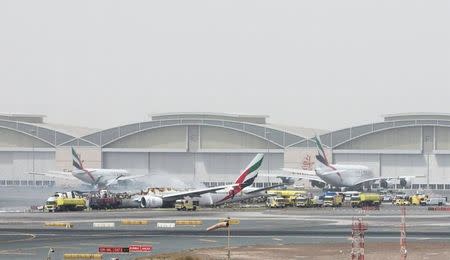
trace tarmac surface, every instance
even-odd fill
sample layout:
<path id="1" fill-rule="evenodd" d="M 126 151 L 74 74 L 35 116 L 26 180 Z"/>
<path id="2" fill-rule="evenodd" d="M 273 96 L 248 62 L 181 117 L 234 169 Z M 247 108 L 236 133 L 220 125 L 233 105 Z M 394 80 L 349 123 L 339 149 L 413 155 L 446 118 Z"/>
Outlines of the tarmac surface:
<path id="1" fill-rule="evenodd" d="M 258 245 L 272 246 L 291 244 L 347 243 L 350 248 L 351 225 L 353 216 L 362 216 L 364 221 L 368 226 L 366 233 L 366 242 L 399 242 L 400 207 L 385 204 L 380 210 L 368 211 L 346 207 L 338 208 L 300 209 L 296 208 L 278 209 L 253 208 L 237 209 L 208 209 L 204 208 L 194 212 L 185 212 L 172 209 L 129 209 L 125 210 L 54 213 L 0 212 L 0 259 L 46 259 L 50 246 L 56 250 L 51 255 L 52 259 L 63 259 L 63 253 L 97 253 L 101 246 L 127 247 L 131 245 L 153 245 L 153 251 L 150 255 L 160 253 L 180 251 L 198 248 L 221 247 L 227 244 L 226 229 L 206 232 L 207 227 L 229 216 L 240 220 L 240 224 L 231 226 L 231 246 Z M 450 211 L 444 212 L 428 211 L 426 207 L 407 207 L 407 232 L 408 240 L 447 241 L 450 236 Z M 156 223 L 175 223 L 176 220 L 202 220 L 202 226 L 177 226 L 173 228 L 158 228 Z M 132 259 L 150 254 L 125 253 L 123 254 L 104 254 L 104 259 L 115 257 L 122 259 Z M 45 222 L 55 221 L 71 222 L 73 228 L 44 226 Z M 148 225 L 121 225 L 122 219 L 149 220 Z M 93 222 L 115 222 L 115 228 L 93 228 Z"/>

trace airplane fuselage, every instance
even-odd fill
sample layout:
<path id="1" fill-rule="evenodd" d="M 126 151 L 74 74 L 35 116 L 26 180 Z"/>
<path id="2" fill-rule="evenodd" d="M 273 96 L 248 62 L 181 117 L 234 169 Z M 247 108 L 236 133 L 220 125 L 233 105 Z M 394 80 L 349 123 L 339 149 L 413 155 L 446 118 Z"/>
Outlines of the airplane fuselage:
<path id="1" fill-rule="evenodd" d="M 329 166 L 333 168 L 317 168 L 316 173 L 320 178 L 329 184 L 335 187 L 353 187 L 365 180 L 370 179 L 374 177 L 373 173 L 368 167 L 360 165 L 340 165 L 337 164 Z"/>
<path id="2" fill-rule="evenodd" d="M 263 196 L 266 194 L 265 191 L 251 193 L 247 194 L 248 193 L 245 193 L 257 188 L 253 188 L 249 187 L 245 188 L 234 196 L 228 199 L 224 200 L 224 199 L 228 194 L 228 192 L 224 191 L 219 191 L 215 193 L 202 194 L 199 199 L 199 202 L 200 206 L 207 206 L 220 205 L 226 203 L 233 203 L 252 198 Z"/>
<path id="3" fill-rule="evenodd" d="M 111 180 L 116 178 L 120 176 L 125 176 L 129 175 L 127 170 L 119 169 L 90 169 L 78 170 L 78 169 L 72 171 L 72 175 L 77 178 L 86 183 L 93 185 L 101 185 L 99 186 L 105 185 Z"/>

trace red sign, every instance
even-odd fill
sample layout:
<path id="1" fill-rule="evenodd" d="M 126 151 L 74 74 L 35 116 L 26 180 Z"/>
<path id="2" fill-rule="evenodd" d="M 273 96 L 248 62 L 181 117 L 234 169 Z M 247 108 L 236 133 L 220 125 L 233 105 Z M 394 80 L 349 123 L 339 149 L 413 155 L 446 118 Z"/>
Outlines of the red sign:
<path id="1" fill-rule="evenodd" d="M 99 247 L 99 252 L 102 253 L 127 253 L 129 252 L 129 248 L 127 247 Z"/>
<path id="2" fill-rule="evenodd" d="M 130 245 L 129 248 L 129 252 L 151 252 L 152 250 L 152 246 L 150 245 Z"/>

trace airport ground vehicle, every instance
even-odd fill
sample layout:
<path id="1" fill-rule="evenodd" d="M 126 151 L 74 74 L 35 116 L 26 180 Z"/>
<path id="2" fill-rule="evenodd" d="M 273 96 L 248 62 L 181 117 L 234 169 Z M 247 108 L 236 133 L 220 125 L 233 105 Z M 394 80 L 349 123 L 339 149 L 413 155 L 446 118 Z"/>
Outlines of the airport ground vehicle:
<path id="1" fill-rule="evenodd" d="M 362 193 L 352 196 L 351 206 L 354 207 L 358 207 L 375 206 L 379 206 L 381 202 L 381 195 L 380 195 L 376 193 Z"/>
<path id="2" fill-rule="evenodd" d="M 291 196 L 285 197 L 285 205 L 288 206 L 295 206 L 296 202 L 296 200 L 297 196 L 293 195 Z"/>
<path id="3" fill-rule="evenodd" d="M 296 202 L 296 198 L 299 196 L 306 196 L 306 191 L 302 190 L 293 190 L 273 189 L 267 191 L 267 194 L 273 196 L 281 197 L 285 199 L 285 206 L 295 206 Z"/>
<path id="4" fill-rule="evenodd" d="M 389 194 L 385 194 L 384 196 L 383 194 L 383 202 L 392 202 L 393 200 L 393 196 Z"/>
<path id="5" fill-rule="evenodd" d="M 343 196 L 337 193 L 326 193 L 324 196 L 323 202 L 323 206 L 326 207 L 338 207 L 342 206 L 343 202 Z"/>
<path id="6" fill-rule="evenodd" d="M 298 207 L 312 207 L 313 205 L 313 199 L 307 197 L 301 196 L 297 196 L 295 200 L 295 206 Z"/>
<path id="7" fill-rule="evenodd" d="M 445 204 L 447 199 L 444 197 L 432 197 L 434 198 L 429 198 L 425 201 L 425 205 L 431 206 L 434 205 L 441 206 Z"/>
<path id="8" fill-rule="evenodd" d="M 273 196 L 281 197 L 285 199 L 285 206 L 295 206 L 296 202 L 296 198 L 299 196 L 306 196 L 306 191 L 302 190 L 295 190 L 289 189 L 291 190 L 277 189 L 272 189 L 267 191 L 267 194 Z"/>
<path id="9" fill-rule="evenodd" d="M 83 197 L 78 196 L 73 192 L 56 192 L 55 195 L 47 199 L 47 200 L 44 207 L 44 211 L 52 212 L 61 211 L 71 211 L 82 210 L 86 209 L 86 201 Z"/>
<path id="10" fill-rule="evenodd" d="M 359 196 L 360 192 L 358 191 L 347 191 L 343 193 L 343 204 L 346 206 L 351 206 L 352 198 L 358 196 Z"/>
<path id="11" fill-rule="evenodd" d="M 411 205 L 425 205 L 428 198 L 428 196 L 423 194 L 418 194 L 411 196 L 409 199 Z"/>
<path id="12" fill-rule="evenodd" d="M 397 198 L 397 199 L 393 201 L 393 205 L 400 206 L 408 206 L 412 204 L 409 202 L 410 201 L 404 198 Z"/>
<path id="13" fill-rule="evenodd" d="M 322 207 L 324 203 L 323 199 L 322 199 L 318 196 L 314 196 L 313 201 L 312 199 L 313 203 L 313 206 L 316 207 Z"/>
<path id="14" fill-rule="evenodd" d="M 187 211 L 191 210 L 194 211 L 198 208 L 199 204 L 199 200 L 195 201 L 191 199 L 179 199 L 175 201 L 175 207 L 178 211 L 183 210 L 183 211 Z"/>
<path id="15" fill-rule="evenodd" d="M 267 207 L 272 208 L 284 208 L 286 206 L 285 203 L 285 199 L 282 197 L 274 196 L 270 196 L 269 198 L 268 196 L 266 203 Z"/>
<path id="16" fill-rule="evenodd" d="M 318 196 L 312 197 L 314 198 L 302 196 L 298 196 L 295 200 L 295 206 L 298 207 L 322 207 L 323 203 L 323 200 L 319 199 L 319 197 Z"/>

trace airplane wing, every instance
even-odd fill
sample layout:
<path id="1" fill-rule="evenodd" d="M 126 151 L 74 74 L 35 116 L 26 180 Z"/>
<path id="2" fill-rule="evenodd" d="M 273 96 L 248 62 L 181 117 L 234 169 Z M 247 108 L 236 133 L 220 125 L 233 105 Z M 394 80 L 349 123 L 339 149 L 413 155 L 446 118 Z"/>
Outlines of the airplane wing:
<path id="1" fill-rule="evenodd" d="M 417 178 L 426 177 L 422 175 L 418 176 L 399 176 L 391 177 L 387 176 L 377 177 L 366 179 L 359 182 L 355 183 L 355 186 L 361 184 L 372 181 L 387 180 L 398 180 L 408 178 Z"/>
<path id="2" fill-rule="evenodd" d="M 251 190 L 247 192 L 244 190 L 245 195 L 246 194 L 250 194 L 259 192 L 271 189 L 282 186 L 284 186 L 284 184 L 276 184 L 278 185 L 273 185 L 268 187 L 258 188 L 260 189 Z"/>
<path id="3" fill-rule="evenodd" d="M 326 182 L 316 175 L 307 175 L 291 173 L 281 173 L 277 174 L 265 174 L 261 176 L 266 176 L 276 178 L 286 178 L 299 179 L 303 179 L 312 181 L 316 181 L 322 183 L 326 183 Z"/>
<path id="4" fill-rule="evenodd" d="M 191 197 L 196 197 L 206 193 L 209 193 L 229 188 L 232 188 L 239 185 L 240 184 L 234 184 L 232 185 L 226 185 L 200 189 L 178 192 L 167 194 L 162 196 L 163 200 L 172 201 L 177 199 L 181 199 L 188 196 Z"/>
<path id="5" fill-rule="evenodd" d="M 121 176 L 117 179 L 120 180 L 129 180 L 133 179 L 148 176 L 146 175 L 129 175 L 125 176 Z"/>
<path id="6" fill-rule="evenodd" d="M 77 178 L 73 176 L 71 172 L 57 171 L 51 171 L 47 172 L 40 173 L 34 172 L 30 172 L 29 174 L 44 176 L 53 178 L 57 178 L 69 180 L 78 180 Z"/>
<path id="7" fill-rule="evenodd" d="M 105 185 L 107 187 L 111 185 L 115 184 L 119 181 L 125 180 L 129 180 L 146 176 L 147 175 L 132 175 L 122 176 L 122 175 L 112 179 L 108 180 Z"/>
<path id="8" fill-rule="evenodd" d="M 293 169 L 295 168 L 282 168 L 282 170 L 288 172 L 300 175 L 316 175 L 316 172 L 313 170 Z"/>

